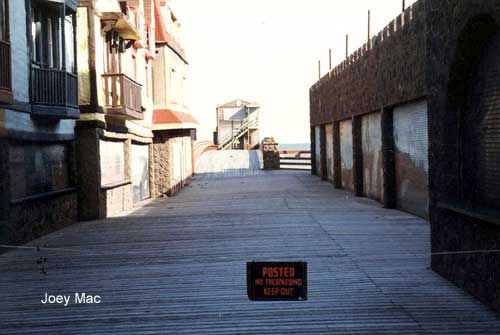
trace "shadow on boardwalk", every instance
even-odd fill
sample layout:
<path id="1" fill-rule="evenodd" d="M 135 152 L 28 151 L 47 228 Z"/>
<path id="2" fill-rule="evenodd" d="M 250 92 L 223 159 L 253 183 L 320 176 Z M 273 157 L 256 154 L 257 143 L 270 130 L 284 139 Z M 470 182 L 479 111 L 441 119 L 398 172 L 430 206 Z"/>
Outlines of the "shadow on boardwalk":
<path id="1" fill-rule="evenodd" d="M 459 289 L 429 270 L 429 226 L 425 221 L 398 211 L 382 209 L 378 203 L 365 199 L 356 199 L 305 172 L 262 172 L 256 176 L 224 178 L 198 178 L 175 198 L 160 199 L 126 216 L 96 222 L 80 223 L 35 241 L 31 246 L 42 245 L 41 251 L 26 249 L 0 255 L 0 297 L 0 333 L 7 334 L 358 334 L 499 334 L 500 316 L 492 312 Z M 249 302 L 246 296 L 245 262 L 251 260 L 303 260 L 309 263 L 309 298 L 307 302 L 263 303 Z M 77 291 L 100 295 L 102 302 L 97 305 L 44 306 L 40 302 L 45 292 L 52 294 L 73 294 Z M 40 270 L 35 259 L 47 256 L 45 276 Z"/>

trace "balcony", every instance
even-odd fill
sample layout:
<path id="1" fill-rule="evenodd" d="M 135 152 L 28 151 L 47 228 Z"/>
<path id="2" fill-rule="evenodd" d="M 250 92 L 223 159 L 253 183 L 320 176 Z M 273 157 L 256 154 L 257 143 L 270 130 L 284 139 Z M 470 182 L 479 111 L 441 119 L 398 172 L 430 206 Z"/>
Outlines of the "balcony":
<path id="1" fill-rule="evenodd" d="M 12 103 L 11 65 L 10 42 L 0 40 L 0 103 Z"/>
<path id="2" fill-rule="evenodd" d="M 103 74 L 102 76 L 104 84 L 105 100 L 105 106 L 108 115 L 116 116 L 128 120 L 141 120 L 145 118 L 142 111 L 142 104 L 141 93 L 142 85 L 138 83 L 124 74 Z"/>
<path id="3" fill-rule="evenodd" d="M 63 70 L 32 67 L 31 90 L 31 102 L 34 115 L 53 116 L 61 118 L 79 118 L 78 99 L 78 80 L 77 75 L 69 73 Z"/>

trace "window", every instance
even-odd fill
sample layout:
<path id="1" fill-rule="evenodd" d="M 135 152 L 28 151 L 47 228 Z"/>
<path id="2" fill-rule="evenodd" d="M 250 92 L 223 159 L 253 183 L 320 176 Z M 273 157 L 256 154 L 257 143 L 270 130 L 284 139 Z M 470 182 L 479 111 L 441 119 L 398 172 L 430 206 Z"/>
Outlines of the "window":
<path id="1" fill-rule="evenodd" d="M 33 6 L 31 16 L 32 50 L 32 60 L 33 64 L 39 67 L 61 70 L 65 67 L 71 73 L 76 73 L 75 48 L 74 38 L 75 34 L 74 28 L 73 15 L 68 15 L 62 20 L 59 7 Z M 65 50 L 65 66 L 63 56 L 63 47 Z M 65 46 L 63 46 L 63 38 Z"/>
<path id="2" fill-rule="evenodd" d="M 10 146 L 9 162 L 11 167 L 10 172 L 10 187 L 12 198 L 16 199 L 48 192 L 56 191 L 71 187 L 70 174 L 70 168 L 68 160 L 70 147 L 66 144 L 41 144 L 15 143 Z"/>
<path id="3" fill-rule="evenodd" d="M 11 50 L 9 40 L 9 31 L 8 8 L 8 0 L 0 0 L 0 101 L 3 103 L 12 103 L 11 80 Z"/>
<path id="4" fill-rule="evenodd" d="M 7 7 L 7 0 L 0 0 L 0 40 L 3 41 L 7 41 L 8 39 L 8 32 Z"/>

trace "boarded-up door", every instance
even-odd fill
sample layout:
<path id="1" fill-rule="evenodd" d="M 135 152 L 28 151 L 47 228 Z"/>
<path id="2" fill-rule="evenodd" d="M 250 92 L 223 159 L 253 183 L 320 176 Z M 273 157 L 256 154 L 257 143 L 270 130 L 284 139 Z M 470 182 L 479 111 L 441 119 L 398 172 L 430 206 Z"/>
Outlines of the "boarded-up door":
<path id="1" fill-rule="evenodd" d="M 133 195 L 133 201 L 136 202 L 146 199 L 150 197 L 149 180 L 149 146 L 147 145 L 132 144 L 131 149 L 131 171 L 132 175 Z"/>
<path id="2" fill-rule="evenodd" d="M 319 177 L 321 174 L 321 159 L 322 161 L 320 146 L 321 141 L 320 140 L 320 126 L 316 126 L 315 129 L 315 153 L 314 151 L 316 162 L 316 173 Z"/>
<path id="3" fill-rule="evenodd" d="M 353 150 L 352 127 L 352 120 L 346 120 L 340 122 L 340 131 L 341 165 L 341 169 L 342 187 L 352 191 L 354 190 L 353 177 Z"/>
<path id="4" fill-rule="evenodd" d="M 362 116 L 362 142 L 363 164 L 363 192 L 366 197 L 372 198 L 378 200 L 382 200 L 383 188 L 382 152 L 381 113 L 373 113 Z"/>
<path id="5" fill-rule="evenodd" d="M 330 124 L 325 126 L 326 139 L 326 149 L 327 169 L 327 176 L 329 181 L 333 181 L 333 124 Z"/>
<path id="6" fill-rule="evenodd" d="M 423 217 L 428 217 L 428 137 L 427 104 L 426 100 L 406 105 L 394 109 L 394 130 L 395 152 L 397 196 L 397 201 L 398 207 L 407 211 Z"/>

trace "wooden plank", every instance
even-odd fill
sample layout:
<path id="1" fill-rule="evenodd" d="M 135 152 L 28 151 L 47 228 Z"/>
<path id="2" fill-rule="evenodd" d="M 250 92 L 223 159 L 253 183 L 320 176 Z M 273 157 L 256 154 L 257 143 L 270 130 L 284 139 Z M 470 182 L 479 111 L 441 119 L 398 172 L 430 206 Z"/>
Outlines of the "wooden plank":
<path id="1" fill-rule="evenodd" d="M 216 173 L 218 178 L 196 177 L 191 186 L 181 191 L 177 197 L 159 199 L 131 213 L 101 221 L 79 223 L 39 239 L 26 246 L 34 248 L 8 252 L 0 256 L 0 329 L 2 334 L 323 334 L 498 334 L 500 327 L 499 316 L 429 269 L 429 224 L 421 219 L 398 211 L 383 209 L 379 203 L 364 198 L 353 198 L 350 193 L 334 189 L 331 184 L 303 172 L 246 170 L 257 174 L 237 177 L 231 173 L 218 170 L 225 165 L 213 161 L 205 162 L 205 174 Z M 248 301 L 246 294 L 246 262 L 255 260 L 304 261 L 308 263 L 308 302 L 262 303 Z M 76 291 L 101 295 L 102 303 L 97 305 L 46 306 L 40 303 L 44 293 L 72 294 Z M 255 162 L 249 155 L 227 153 L 214 156 L 232 168 L 243 167 L 241 162 Z M 36 261 L 41 257 L 46 258 L 44 275 Z"/>

